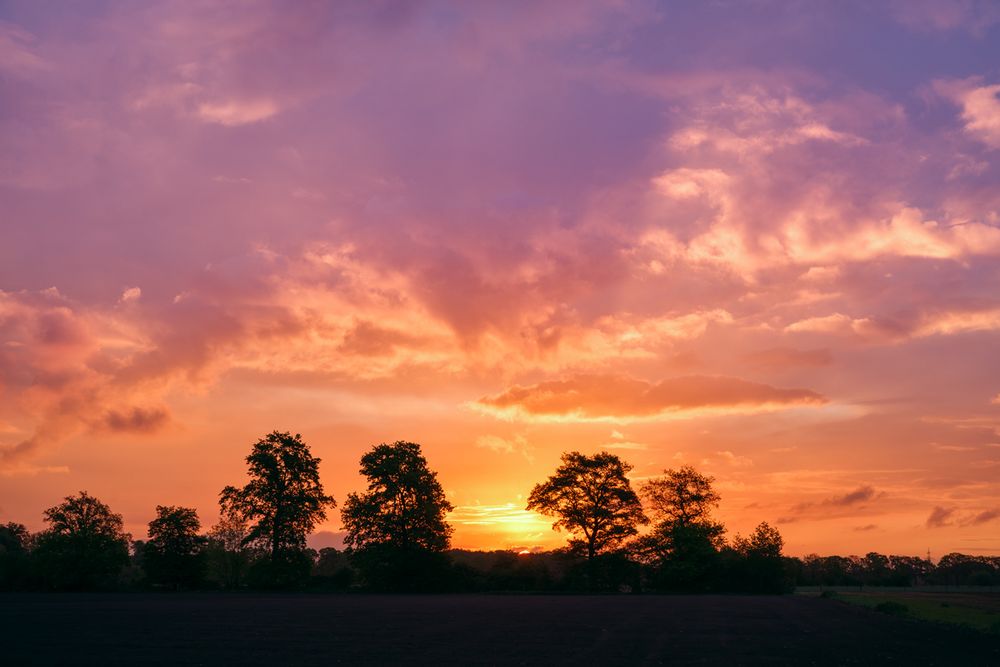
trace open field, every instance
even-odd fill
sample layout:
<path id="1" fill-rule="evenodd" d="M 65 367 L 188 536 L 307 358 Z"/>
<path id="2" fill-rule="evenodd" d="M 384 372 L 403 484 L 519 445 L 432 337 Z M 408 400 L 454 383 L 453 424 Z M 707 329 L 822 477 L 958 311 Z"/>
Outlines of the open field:
<path id="1" fill-rule="evenodd" d="M 11 594 L 0 596 L 0 643 L 5 665 L 95 664 L 315 665 L 324 664 L 772 664 L 819 665 L 881 664 L 942 665 L 1000 665 L 1000 642 L 988 634 L 877 613 L 861 606 L 808 596 L 434 596 L 195 594 Z"/>
<path id="2" fill-rule="evenodd" d="M 1000 643 L 1000 594 L 951 592 L 901 591 L 886 592 L 874 591 L 837 593 L 837 597 L 843 601 L 875 609 L 884 609 L 899 615 L 923 620 L 961 625 L 982 631 L 996 633 L 996 639 Z"/>

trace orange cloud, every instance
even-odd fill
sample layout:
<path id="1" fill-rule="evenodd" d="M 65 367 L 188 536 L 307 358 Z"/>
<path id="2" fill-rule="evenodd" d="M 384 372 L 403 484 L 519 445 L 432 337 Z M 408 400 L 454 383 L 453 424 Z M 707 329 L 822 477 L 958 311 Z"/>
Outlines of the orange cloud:
<path id="1" fill-rule="evenodd" d="M 823 396 L 806 389 L 782 389 L 737 378 L 718 376 L 686 376 L 667 379 L 653 383 L 623 375 L 601 374 L 579 374 L 565 380 L 548 381 L 528 386 L 515 386 L 495 396 L 481 398 L 472 406 L 486 413 L 502 418 L 547 421 L 601 421 L 620 422 L 663 419 L 673 416 L 689 416 L 702 413 L 743 413 L 806 405 L 819 405 L 827 402 Z"/>

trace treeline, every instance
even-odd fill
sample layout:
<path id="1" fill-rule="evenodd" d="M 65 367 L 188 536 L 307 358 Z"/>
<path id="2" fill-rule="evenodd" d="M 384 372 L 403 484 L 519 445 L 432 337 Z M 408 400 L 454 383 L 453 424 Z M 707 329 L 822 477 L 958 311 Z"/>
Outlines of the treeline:
<path id="1" fill-rule="evenodd" d="M 247 458 L 248 480 L 244 486 L 226 486 L 219 495 L 220 520 L 205 532 L 194 508 L 158 505 L 145 540 L 133 540 L 124 530 L 122 516 L 84 491 L 43 512 L 47 528 L 33 535 L 21 524 L 0 525 L 0 589 L 77 590 L 150 588 L 164 590 L 223 589 L 285 589 L 401 591 L 688 591 L 786 592 L 796 585 L 847 585 L 876 582 L 873 573 L 895 583 L 907 567 L 916 572 L 920 562 L 869 554 L 856 568 L 852 559 L 784 558 L 780 533 L 764 522 L 750 536 L 724 539 L 725 527 L 711 516 L 721 498 L 712 487 L 713 479 L 687 467 L 667 471 L 634 490 L 627 475 L 632 467 L 611 453 L 566 453 L 555 473 L 532 489 L 526 507 L 554 518 L 554 527 L 569 534 L 566 548 L 543 553 L 481 552 L 449 549 L 452 530 L 445 517 L 453 509 L 417 443 L 379 444 L 361 458 L 361 472 L 368 481 L 365 492 L 349 494 L 339 513 L 346 532 L 344 550 L 306 548 L 306 537 L 336 505 L 319 480 L 319 462 L 299 436 L 274 431 L 254 444 Z M 913 583 L 928 581 L 939 572 L 952 584 L 981 576 L 956 554 L 908 579 Z"/>
<path id="2" fill-rule="evenodd" d="M 810 555 L 803 558 L 789 558 L 787 564 L 789 574 L 797 586 L 877 586 L 906 587 L 928 585 L 951 586 L 1000 586 L 1000 556 L 974 556 L 957 553 L 947 553 L 935 565 L 929 559 L 910 556 L 888 555 L 871 552 L 863 557 L 853 556 L 826 556 Z"/>

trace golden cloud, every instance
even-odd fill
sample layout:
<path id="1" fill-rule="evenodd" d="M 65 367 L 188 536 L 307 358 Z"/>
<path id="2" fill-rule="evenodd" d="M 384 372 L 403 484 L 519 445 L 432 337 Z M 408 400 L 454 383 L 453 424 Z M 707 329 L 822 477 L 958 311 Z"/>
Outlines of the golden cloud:
<path id="1" fill-rule="evenodd" d="M 526 386 L 515 386 L 495 396 L 483 397 L 473 404 L 473 408 L 500 418 L 539 421 L 569 421 L 578 422 L 599 421 L 620 422 L 665 419 L 674 416 L 695 416 L 699 414 L 750 413 L 806 405 L 820 405 L 827 402 L 826 398 L 808 389 L 783 389 L 734 377 L 691 375 L 650 382 L 618 374 L 578 374 L 567 379 L 548 381 Z"/>

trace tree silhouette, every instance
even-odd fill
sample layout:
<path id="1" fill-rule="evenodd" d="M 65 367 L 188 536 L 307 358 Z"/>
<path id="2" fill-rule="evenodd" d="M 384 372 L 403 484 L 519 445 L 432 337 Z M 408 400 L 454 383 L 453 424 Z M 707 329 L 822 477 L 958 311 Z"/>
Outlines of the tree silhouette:
<path id="1" fill-rule="evenodd" d="M 0 590 L 10 590 L 18 587 L 26 583 L 28 563 L 28 549 L 30 536 L 26 527 L 21 524 L 10 522 L 0 526 Z"/>
<path id="2" fill-rule="evenodd" d="M 655 518 L 660 522 L 683 526 L 699 523 L 711 523 L 710 514 L 713 508 L 717 507 L 721 498 L 712 488 L 713 478 L 699 473 L 691 466 L 685 466 L 677 470 L 666 469 L 663 476 L 649 480 L 642 485 L 641 492 L 651 507 Z"/>
<path id="3" fill-rule="evenodd" d="M 350 493 L 342 511 L 342 520 L 348 532 L 344 543 L 349 547 L 357 549 L 373 545 L 386 545 L 406 549 L 413 547 L 433 551 L 441 551 L 447 549 L 453 529 L 445 520 L 446 514 L 454 508 L 447 500 L 435 473 L 429 469 L 419 444 L 399 441 L 390 445 L 379 444 L 361 458 L 361 473 L 368 478 L 368 490 L 362 494 Z"/>
<path id="4" fill-rule="evenodd" d="M 152 583 L 177 587 L 196 587 L 202 579 L 204 568 L 204 547 L 207 540 L 198 534 L 201 525 L 195 509 L 173 506 L 156 506 L 157 517 L 149 523 L 149 540 L 144 544 L 142 552 L 142 564 L 147 576 Z"/>
<path id="5" fill-rule="evenodd" d="M 418 444 L 399 441 L 392 444 L 379 444 L 361 458 L 361 473 L 369 479 L 366 493 L 349 495 L 341 513 L 346 532 L 345 543 L 370 587 L 413 590 L 443 585 L 436 578 L 443 577 L 449 563 L 440 553 L 448 547 L 453 528 L 446 522 L 446 514 L 454 508 L 447 500 L 435 472 L 430 470 Z"/>
<path id="6" fill-rule="evenodd" d="M 639 490 L 651 508 L 655 523 L 651 531 L 639 540 L 637 550 L 640 557 L 655 568 L 654 585 L 663 588 L 694 590 L 710 587 L 717 564 L 717 556 L 723 544 L 724 527 L 712 519 L 711 512 L 719 503 L 720 495 L 712 489 L 713 478 L 699 473 L 689 465 L 676 470 L 666 469 L 663 476 L 647 481 Z"/>
<path id="7" fill-rule="evenodd" d="M 67 496 L 61 504 L 45 510 L 44 516 L 49 528 L 38 535 L 32 556 L 39 568 L 41 577 L 54 588 L 85 589 L 113 584 L 116 576 L 128 562 L 129 535 L 124 532 L 121 515 L 113 513 L 106 504 L 83 491 L 76 496 Z"/>
<path id="8" fill-rule="evenodd" d="M 252 559 L 257 555 L 257 549 L 247 541 L 250 531 L 247 521 L 230 511 L 221 515 L 218 523 L 209 530 L 206 544 L 207 577 L 213 584 L 226 588 L 238 588 L 243 585 Z"/>
<path id="9" fill-rule="evenodd" d="M 602 452 L 590 457 L 575 451 L 562 454 L 562 464 L 548 480 L 533 487 L 526 508 L 557 519 L 552 527 L 566 530 L 577 537 L 572 537 L 569 543 L 572 550 L 585 553 L 591 562 L 600 553 L 618 547 L 628 538 L 637 534 L 637 526 L 648 522 L 642 506 L 627 477 L 632 467 L 613 454 Z"/>
<path id="10" fill-rule="evenodd" d="M 751 592 L 768 593 L 779 593 L 788 589 L 790 583 L 786 581 L 784 564 L 782 556 L 783 539 L 777 530 L 765 522 L 761 522 L 747 539 L 738 535 L 734 538 L 731 549 L 740 558 L 733 567 L 738 588 Z"/>
<path id="11" fill-rule="evenodd" d="M 319 459 L 313 456 L 299 434 L 274 431 L 256 442 L 246 459 L 250 481 L 241 488 L 226 486 L 220 494 L 220 505 L 223 515 L 233 513 L 249 523 L 249 532 L 243 539 L 244 544 L 258 543 L 266 548 L 272 565 L 295 561 L 304 549 L 306 536 L 320 522 L 326 518 L 326 508 L 336 506 L 333 497 L 325 494 L 319 478 Z"/>

